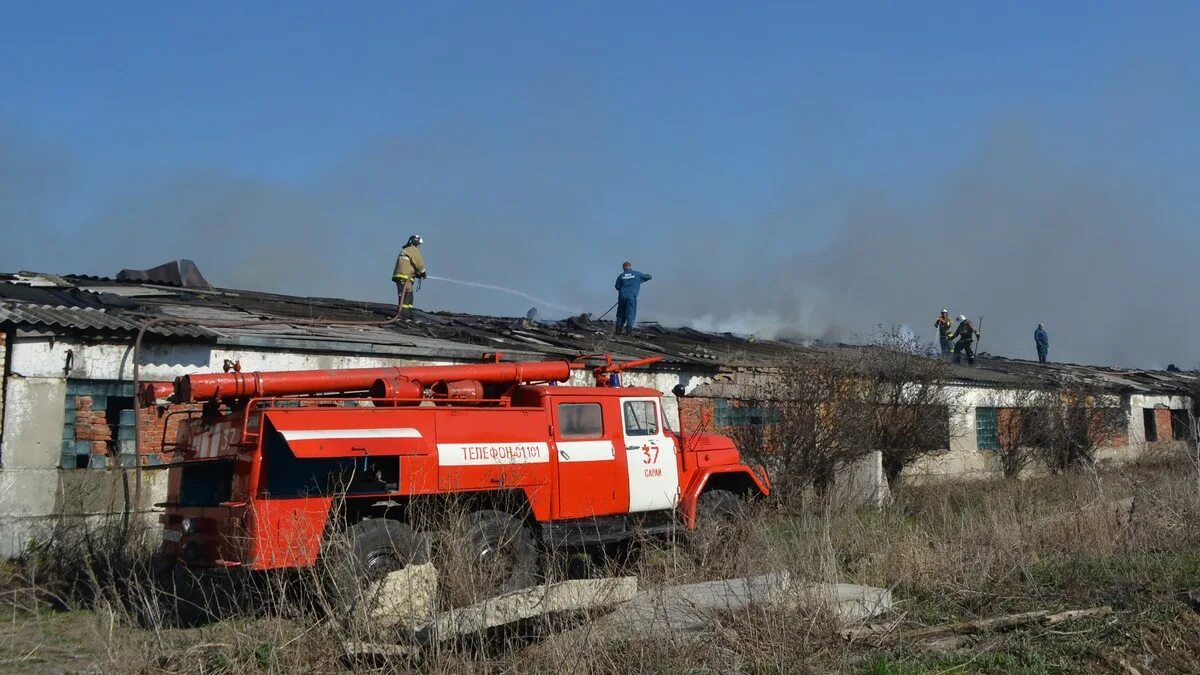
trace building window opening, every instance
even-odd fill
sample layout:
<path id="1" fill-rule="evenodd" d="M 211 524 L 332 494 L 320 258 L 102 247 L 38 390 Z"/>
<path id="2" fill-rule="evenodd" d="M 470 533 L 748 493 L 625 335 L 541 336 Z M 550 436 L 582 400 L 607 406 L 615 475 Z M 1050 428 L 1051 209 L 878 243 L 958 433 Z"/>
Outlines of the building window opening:
<path id="1" fill-rule="evenodd" d="M 1144 435 L 1145 441 L 1149 443 L 1158 441 L 1155 410 L 1152 408 L 1143 408 L 1143 419 Z"/>
<path id="2" fill-rule="evenodd" d="M 1191 417 L 1187 409 L 1171 409 L 1170 414 L 1173 440 L 1178 441 L 1186 441 L 1192 439 L 1191 422 Z"/>
<path id="3" fill-rule="evenodd" d="M 977 446 L 980 451 L 988 450 L 993 451 L 999 449 L 999 439 L 996 407 L 988 407 L 984 408 L 976 408 L 976 424 Z"/>
<path id="4" fill-rule="evenodd" d="M 722 398 L 716 398 L 713 403 L 713 417 L 715 426 L 721 428 L 725 427 L 758 426 L 766 424 L 775 424 L 779 422 L 779 413 L 764 402 L 745 400 L 734 400 Z"/>
<path id="5" fill-rule="evenodd" d="M 65 400 L 61 467 L 66 468 L 98 468 L 133 467 L 135 463 L 134 432 L 136 425 L 132 384 L 127 382 L 94 380 L 68 380 Z"/>

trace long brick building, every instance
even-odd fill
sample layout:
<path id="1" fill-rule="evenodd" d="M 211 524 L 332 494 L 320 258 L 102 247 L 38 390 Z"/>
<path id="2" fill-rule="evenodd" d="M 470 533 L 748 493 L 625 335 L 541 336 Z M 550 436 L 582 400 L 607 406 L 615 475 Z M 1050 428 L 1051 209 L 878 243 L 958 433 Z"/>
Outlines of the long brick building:
<path id="1" fill-rule="evenodd" d="M 295 297 L 212 287 L 186 262 L 155 274 L 125 272 L 116 279 L 36 273 L 0 274 L 0 412 L 0 557 L 18 555 L 55 519 L 96 517 L 126 510 L 150 514 L 165 492 L 165 473 L 152 468 L 170 460 L 163 447 L 181 416 L 176 408 L 145 407 L 135 418 L 133 382 L 134 338 L 149 321 L 139 362 L 141 380 L 168 382 L 185 373 L 218 371 L 235 361 L 245 370 L 281 370 L 475 362 L 499 351 L 505 360 L 534 360 L 610 352 L 618 361 L 663 354 L 664 361 L 625 375 L 625 384 L 654 387 L 668 394 L 678 384 L 690 394 L 683 400 L 685 425 L 719 429 L 765 423 L 752 407 L 739 403 L 748 384 L 771 376 L 780 360 L 802 355 L 811 359 L 842 359 L 861 347 L 777 341 L 646 324 L 633 336 L 611 337 L 611 325 L 582 316 L 551 322 L 443 313 L 418 313 L 417 321 L 380 326 L 322 326 L 303 323 L 316 320 L 383 321 L 395 314 L 395 306 L 333 299 Z M 1193 415 L 1196 374 L 1033 363 L 984 356 L 976 368 L 951 368 L 954 403 L 946 406 L 947 427 L 962 430 L 946 436 L 944 451 L 913 469 L 914 475 L 949 477 L 989 471 L 1006 408 L 1018 407 L 1016 394 L 1066 372 L 1105 390 L 1113 422 L 1125 431 L 1110 442 L 1104 455 L 1119 459 L 1152 445 L 1188 439 Z M 674 396 L 665 396 L 664 411 L 673 425 L 681 421 Z M 129 504 L 129 485 L 139 479 L 143 484 L 141 504 Z M 134 456 L 134 426 L 140 428 L 141 454 Z"/>

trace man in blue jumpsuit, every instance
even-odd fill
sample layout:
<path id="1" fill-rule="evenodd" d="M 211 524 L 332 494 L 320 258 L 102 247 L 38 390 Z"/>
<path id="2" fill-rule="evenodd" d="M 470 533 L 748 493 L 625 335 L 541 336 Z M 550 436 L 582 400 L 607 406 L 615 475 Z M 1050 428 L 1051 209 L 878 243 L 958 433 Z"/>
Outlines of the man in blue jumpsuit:
<path id="1" fill-rule="evenodd" d="M 651 279 L 651 275 L 633 270 L 630 262 L 623 262 L 623 272 L 616 279 L 615 288 L 618 292 L 618 297 L 616 321 L 616 334 L 631 334 L 635 322 L 638 294 L 642 283 Z"/>
<path id="2" fill-rule="evenodd" d="M 1046 363 L 1048 355 L 1048 334 L 1045 330 L 1043 324 L 1039 323 L 1037 328 L 1034 333 L 1035 342 L 1039 363 Z"/>

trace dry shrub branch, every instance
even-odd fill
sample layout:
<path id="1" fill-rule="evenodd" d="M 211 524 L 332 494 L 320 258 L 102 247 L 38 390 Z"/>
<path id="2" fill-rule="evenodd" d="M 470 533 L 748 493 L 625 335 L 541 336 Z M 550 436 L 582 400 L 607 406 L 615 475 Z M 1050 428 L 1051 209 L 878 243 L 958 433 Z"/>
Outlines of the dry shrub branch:
<path id="1" fill-rule="evenodd" d="M 888 482 L 893 486 L 905 468 L 925 456 L 948 450 L 952 435 L 950 409 L 956 403 L 946 362 L 929 357 L 929 349 L 897 330 L 881 330 L 867 347 L 836 358 L 793 357 L 778 363 L 773 377 L 765 383 L 749 386 L 734 405 L 761 411 L 750 424 L 734 427 L 728 431 L 745 454 L 768 467 L 778 496 L 803 495 L 809 487 L 823 494 L 841 471 L 879 450 Z"/>

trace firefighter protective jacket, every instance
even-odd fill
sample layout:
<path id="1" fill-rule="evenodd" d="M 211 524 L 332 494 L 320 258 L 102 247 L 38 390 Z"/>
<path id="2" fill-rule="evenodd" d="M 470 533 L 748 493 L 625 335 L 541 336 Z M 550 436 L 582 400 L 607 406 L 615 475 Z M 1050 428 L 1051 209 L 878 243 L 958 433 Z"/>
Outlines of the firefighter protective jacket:
<path id="1" fill-rule="evenodd" d="M 953 336 L 960 342 L 967 344 L 971 344 L 978 335 L 978 331 L 973 326 L 969 320 L 965 320 L 959 324 Z"/>
<path id="2" fill-rule="evenodd" d="M 947 338 L 953 338 L 952 321 L 947 317 L 942 317 L 940 314 L 935 321 L 935 327 L 937 330 L 940 337 Z"/>
<path id="3" fill-rule="evenodd" d="M 393 280 L 405 280 L 413 278 L 417 274 L 424 274 L 426 269 L 418 247 L 413 245 L 410 245 L 403 248 L 401 253 L 397 258 L 393 274 Z"/>

